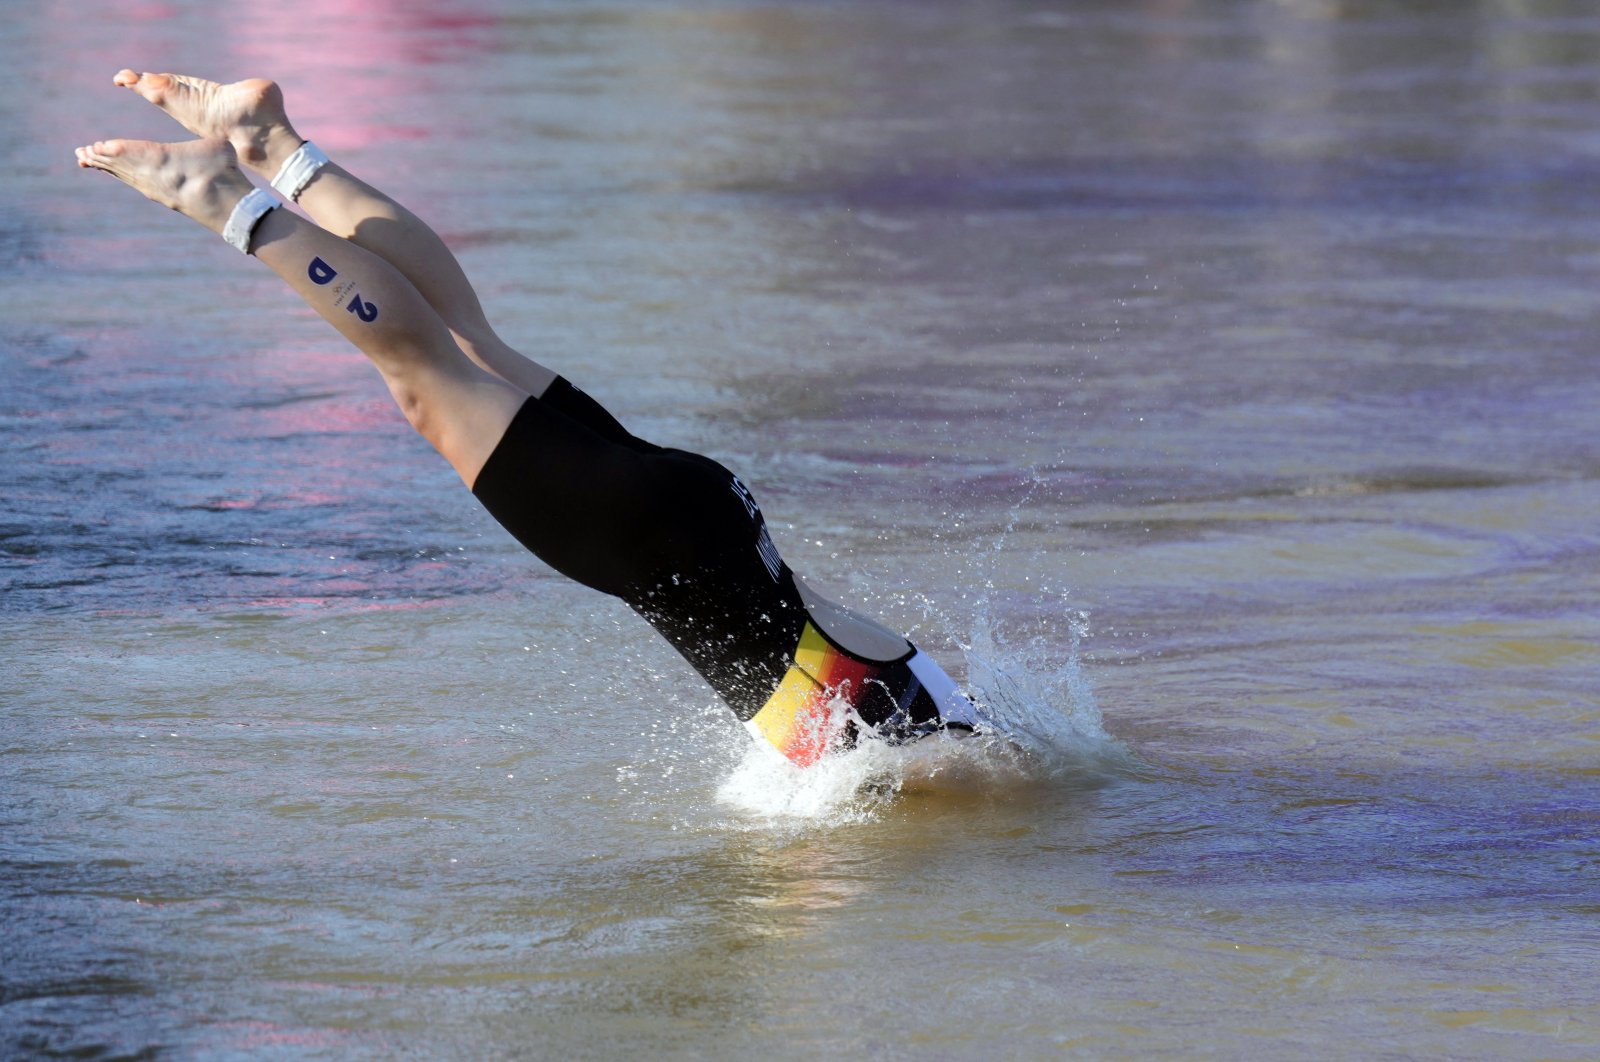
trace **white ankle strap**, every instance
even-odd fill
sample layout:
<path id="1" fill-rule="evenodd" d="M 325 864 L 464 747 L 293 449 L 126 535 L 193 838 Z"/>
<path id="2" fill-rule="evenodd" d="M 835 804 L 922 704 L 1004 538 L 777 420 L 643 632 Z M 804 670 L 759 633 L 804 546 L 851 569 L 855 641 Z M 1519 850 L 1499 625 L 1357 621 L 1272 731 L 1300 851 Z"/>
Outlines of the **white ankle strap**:
<path id="1" fill-rule="evenodd" d="M 249 254 L 252 233 L 263 216 L 280 205 L 271 193 L 256 187 L 238 202 L 229 216 L 222 233 L 223 239 L 243 253 Z"/>
<path id="2" fill-rule="evenodd" d="M 270 184 L 280 195 L 295 202 L 314 174 L 330 161 L 327 155 L 309 141 L 305 141 L 284 163 Z"/>

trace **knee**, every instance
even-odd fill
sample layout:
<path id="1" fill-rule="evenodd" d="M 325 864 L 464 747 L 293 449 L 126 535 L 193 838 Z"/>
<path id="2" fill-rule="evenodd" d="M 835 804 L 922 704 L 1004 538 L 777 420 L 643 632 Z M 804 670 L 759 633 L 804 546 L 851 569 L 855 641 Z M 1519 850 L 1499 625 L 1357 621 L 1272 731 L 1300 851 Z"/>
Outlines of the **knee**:
<path id="1" fill-rule="evenodd" d="M 384 377 L 392 398 L 412 428 L 437 447 L 438 418 L 424 388 L 416 381 L 403 374 L 389 374 Z"/>

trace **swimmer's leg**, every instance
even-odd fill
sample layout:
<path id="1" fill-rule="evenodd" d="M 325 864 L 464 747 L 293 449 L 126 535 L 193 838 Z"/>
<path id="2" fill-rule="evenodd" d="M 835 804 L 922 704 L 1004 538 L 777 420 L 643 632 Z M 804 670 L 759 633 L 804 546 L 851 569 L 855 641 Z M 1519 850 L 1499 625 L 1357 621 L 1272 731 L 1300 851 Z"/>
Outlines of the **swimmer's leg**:
<path id="1" fill-rule="evenodd" d="M 475 366 L 458 348 L 443 320 L 393 265 L 285 209 L 273 209 L 255 225 L 250 252 L 280 275 L 310 306 L 374 362 L 408 421 L 447 459 L 470 488 L 528 394 Z M 212 139 L 167 145 L 143 141 L 107 140 L 77 150 L 79 166 L 107 171 L 147 196 L 221 234 L 235 207 L 254 187 L 236 165 L 235 152 L 227 140 Z"/>
<path id="2" fill-rule="evenodd" d="M 331 161 L 313 175 L 296 200 L 320 226 L 357 244 L 393 265 L 416 289 L 450 329 L 458 346 L 477 364 L 527 394 L 541 396 L 557 373 L 515 351 L 494 332 L 466 275 L 441 238 L 415 214 Z M 243 165 L 269 181 L 304 142 L 286 117 L 282 92 L 275 83 L 258 78 L 225 85 L 183 75 L 140 73 L 125 68 L 114 79 L 162 108 L 197 136 L 229 140 Z"/>
<path id="3" fill-rule="evenodd" d="M 557 374 L 514 350 L 496 335 L 459 263 L 436 233 L 404 207 L 332 162 L 318 169 L 297 200 L 326 230 L 348 239 L 395 266 L 445 322 L 460 349 L 483 368 L 529 396 L 542 397 Z M 255 78 L 226 85 L 182 75 L 140 73 L 125 68 L 114 79 L 162 108 L 195 134 L 230 141 L 243 164 L 269 181 L 304 142 L 287 119 L 281 89 L 273 82 Z M 910 642 L 862 615 L 830 601 L 795 580 L 821 627 L 841 645 L 869 659 L 892 659 L 909 651 Z M 562 411 L 605 438 L 635 447 L 641 445 L 609 413 L 578 390 L 564 391 Z M 284 211 L 274 211 L 262 224 L 278 227 Z"/>

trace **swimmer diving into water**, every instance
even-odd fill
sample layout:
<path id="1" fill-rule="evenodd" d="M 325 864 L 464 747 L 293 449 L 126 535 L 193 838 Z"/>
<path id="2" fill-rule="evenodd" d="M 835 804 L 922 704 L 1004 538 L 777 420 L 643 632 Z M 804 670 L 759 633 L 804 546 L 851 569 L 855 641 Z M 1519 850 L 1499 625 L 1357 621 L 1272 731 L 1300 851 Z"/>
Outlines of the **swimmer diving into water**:
<path id="1" fill-rule="evenodd" d="M 803 766 L 867 733 L 895 744 L 935 734 L 969 734 L 979 721 L 975 708 L 937 664 L 899 635 L 815 593 L 780 559 L 754 498 L 737 477 L 707 457 L 642 441 L 558 373 L 516 352 L 495 333 L 459 263 L 434 231 L 404 207 L 336 164 L 291 127 L 278 85 L 259 78 L 223 85 L 197 78 L 122 70 L 113 79 L 162 109 L 200 139 L 171 144 L 126 140 L 101 141 L 76 150 L 78 166 L 106 171 L 155 201 L 193 219 L 272 269 L 311 307 L 374 363 L 407 421 L 445 458 L 491 515 L 540 559 L 569 578 L 626 602 L 678 650 L 755 736 Z M 308 222 L 252 183 L 240 163 L 310 215 Z"/>

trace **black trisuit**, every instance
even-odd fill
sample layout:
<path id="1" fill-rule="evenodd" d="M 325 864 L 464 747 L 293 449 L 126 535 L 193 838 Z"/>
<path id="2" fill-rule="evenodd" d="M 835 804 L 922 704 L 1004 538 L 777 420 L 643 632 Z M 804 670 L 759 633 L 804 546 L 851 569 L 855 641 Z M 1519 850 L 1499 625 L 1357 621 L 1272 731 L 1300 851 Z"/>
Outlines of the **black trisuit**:
<path id="1" fill-rule="evenodd" d="M 975 721 L 972 705 L 930 658 L 914 649 L 895 660 L 869 661 L 838 647 L 810 618 L 789 570 L 774 547 L 754 498 L 736 476 L 708 457 L 652 444 L 634 436 L 592 398 L 559 376 L 541 397 L 524 402 L 471 489 L 496 520 L 546 564 L 586 586 L 620 598 L 668 640 L 758 737 L 763 737 L 796 762 L 808 765 L 832 745 L 851 743 L 862 725 L 891 741 L 904 741 L 943 729 L 970 730 Z"/>

